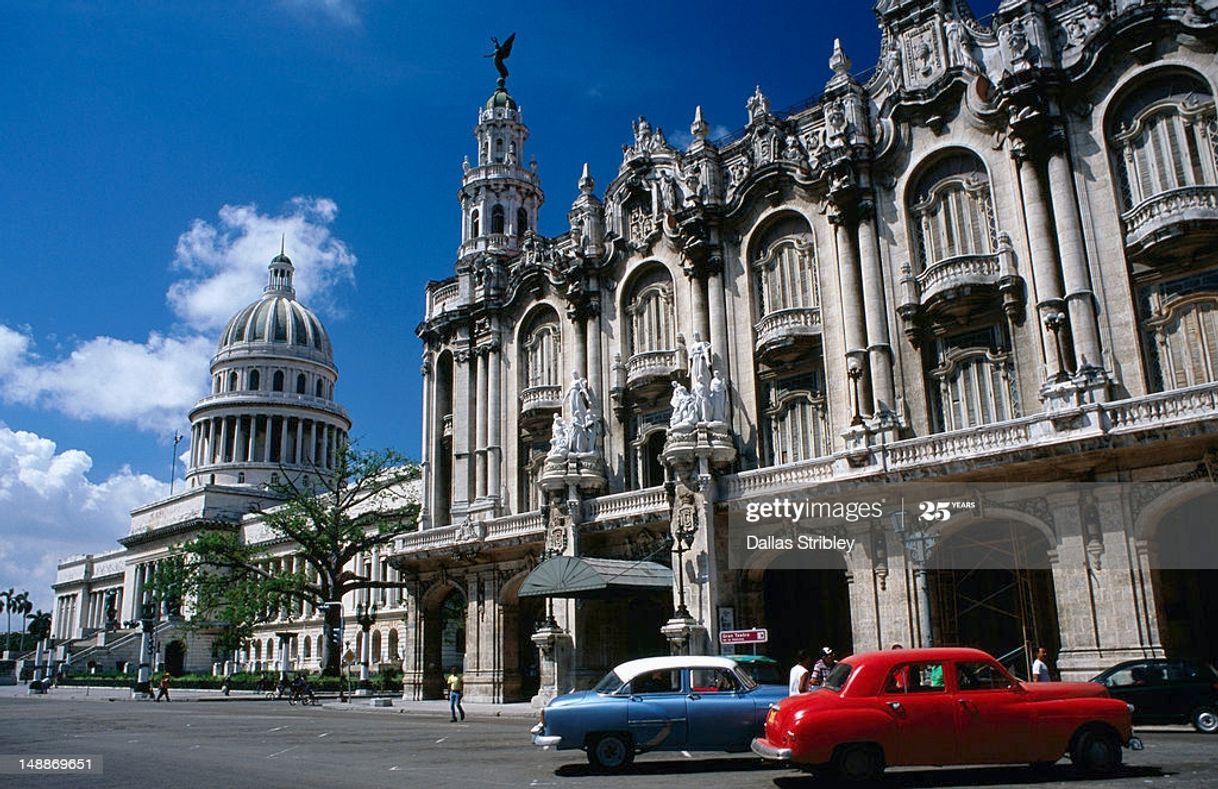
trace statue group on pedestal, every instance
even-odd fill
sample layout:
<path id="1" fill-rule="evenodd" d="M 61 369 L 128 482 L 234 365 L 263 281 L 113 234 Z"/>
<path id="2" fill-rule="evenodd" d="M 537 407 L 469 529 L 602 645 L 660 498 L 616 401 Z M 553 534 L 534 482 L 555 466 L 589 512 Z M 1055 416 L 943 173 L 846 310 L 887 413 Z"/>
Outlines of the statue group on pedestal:
<path id="1" fill-rule="evenodd" d="M 564 398 L 564 404 L 570 416 L 565 418 L 556 413 L 552 425 L 552 432 L 548 457 L 555 458 L 564 457 L 570 454 L 589 454 L 595 452 L 595 435 L 597 424 L 597 419 L 592 409 L 592 396 L 588 381 L 577 371 L 573 371 L 571 383 Z"/>
<path id="2" fill-rule="evenodd" d="M 699 423 L 726 424 L 727 398 L 726 383 L 718 371 L 712 370 L 711 344 L 701 339 L 696 331 L 688 348 L 689 389 L 679 382 L 673 382 L 672 387 L 670 430 L 683 431 L 691 430 Z"/>

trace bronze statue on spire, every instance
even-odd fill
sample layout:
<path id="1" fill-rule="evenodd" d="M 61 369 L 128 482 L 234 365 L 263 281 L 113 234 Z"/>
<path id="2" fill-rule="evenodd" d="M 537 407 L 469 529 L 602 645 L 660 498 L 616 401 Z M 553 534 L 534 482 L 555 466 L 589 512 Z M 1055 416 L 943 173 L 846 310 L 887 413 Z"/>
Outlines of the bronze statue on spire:
<path id="1" fill-rule="evenodd" d="M 503 87 L 507 78 L 509 73 L 506 67 L 505 62 L 511 53 L 516 33 L 512 33 L 501 45 L 497 38 L 492 36 L 491 41 L 494 48 L 493 52 L 483 57 L 489 57 L 494 59 L 494 64 L 500 75 L 499 83 L 499 87 Z"/>

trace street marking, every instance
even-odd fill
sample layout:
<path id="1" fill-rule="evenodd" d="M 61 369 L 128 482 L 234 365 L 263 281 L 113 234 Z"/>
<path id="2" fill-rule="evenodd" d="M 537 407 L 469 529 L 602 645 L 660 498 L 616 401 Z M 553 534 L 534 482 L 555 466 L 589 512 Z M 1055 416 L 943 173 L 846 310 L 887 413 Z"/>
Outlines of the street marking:
<path id="1" fill-rule="evenodd" d="M 268 733 L 276 732 L 281 730 L 286 727 L 280 726 L 268 730 Z"/>
<path id="2" fill-rule="evenodd" d="M 290 747 L 275 753 L 267 756 L 266 758 L 273 758 L 277 756 L 281 755 L 295 749 L 300 746 L 292 746 Z"/>
<path id="3" fill-rule="evenodd" d="M 389 767 L 389 771 L 398 771 L 400 768 L 398 766 L 394 766 L 390 768 Z"/>
<path id="4" fill-rule="evenodd" d="M 438 739 L 434 743 L 438 744 L 442 743 L 448 738 L 445 737 Z"/>
<path id="5" fill-rule="evenodd" d="M 319 738 L 323 738 L 329 735 L 329 732 L 325 732 L 318 735 Z"/>
<path id="6" fill-rule="evenodd" d="M 692 756 L 689 751 L 683 750 L 682 749 L 681 753 L 684 757 L 688 758 L 692 758 Z"/>

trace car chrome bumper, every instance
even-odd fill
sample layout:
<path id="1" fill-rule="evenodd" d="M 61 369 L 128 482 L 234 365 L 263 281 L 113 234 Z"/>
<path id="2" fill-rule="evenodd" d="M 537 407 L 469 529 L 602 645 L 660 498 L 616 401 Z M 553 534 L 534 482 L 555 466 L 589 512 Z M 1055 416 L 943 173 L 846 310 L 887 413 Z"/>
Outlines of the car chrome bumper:
<path id="1" fill-rule="evenodd" d="M 532 742 L 535 746 L 542 747 L 558 746 L 561 742 L 562 736 L 546 736 L 544 733 L 544 728 L 542 724 L 538 723 L 530 731 L 532 738 Z"/>
<path id="2" fill-rule="evenodd" d="M 1135 736 L 1130 738 L 1126 745 L 1127 748 L 1134 751 L 1140 751 L 1144 749 L 1144 745 L 1140 738 Z"/>
<path id="3" fill-rule="evenodd" d="M 788 748 L 776 748 L 767 741 L 760 738 L 754 738 L 751 743 L 751 750 L 756 754 L 765 759 L 787 761 L 791 759 L 792 755 L 792 749 Z"/>

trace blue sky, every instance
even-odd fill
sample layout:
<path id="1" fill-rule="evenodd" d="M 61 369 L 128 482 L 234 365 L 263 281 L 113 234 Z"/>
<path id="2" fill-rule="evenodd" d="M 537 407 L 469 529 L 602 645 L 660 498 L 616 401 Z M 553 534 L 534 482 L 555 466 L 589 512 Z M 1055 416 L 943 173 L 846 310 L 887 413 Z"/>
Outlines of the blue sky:
<path id="1" fill-rule="evenodd" d="M 49 607 L 54 564 L 62 555 L 109 550 L 126 531 L 128 509 L 166 494 L 174 429 L 188 434 L 187 411 L 207 386 L 207 363 L 224 320 L 260 294 L 267 264 L 285 233 L 301 300 L 317 312 L 331 333 L 340 374 L 337 397 L 347 407 L 362 445 L 419 454 L 420 346 L 415 336 L 425 281 L 449 276 L 458 239 L 457 190 L 477 107 L 495 87 L 488 38 L 518 32 L 508 86 L 523 108 L 547 201 L 539 221 L 543 233 L 561 233 L 583 161 L 602 186 L 614 176 L 632 119 L 642 114 L 682 145 L 696 104 L 719 134 L 744 125 L 746 100 L 758 83 L 777 109 L 798 103 L 822 89 L 834 36 L 840 36 L 857 72 L 874 64 L 880 36 L 867 0 L 758 4 L 707 2 L 686 6 L 651 3 L 400 3 L 387 0 L 247 0 L 243 2 L 0 2 L 0 267 L 6 282 L 0 293 L 0 587 L 30 588 L 38 605 Z M 973 1 L 978 15 L 992 11 L 998 0 Z"/>

